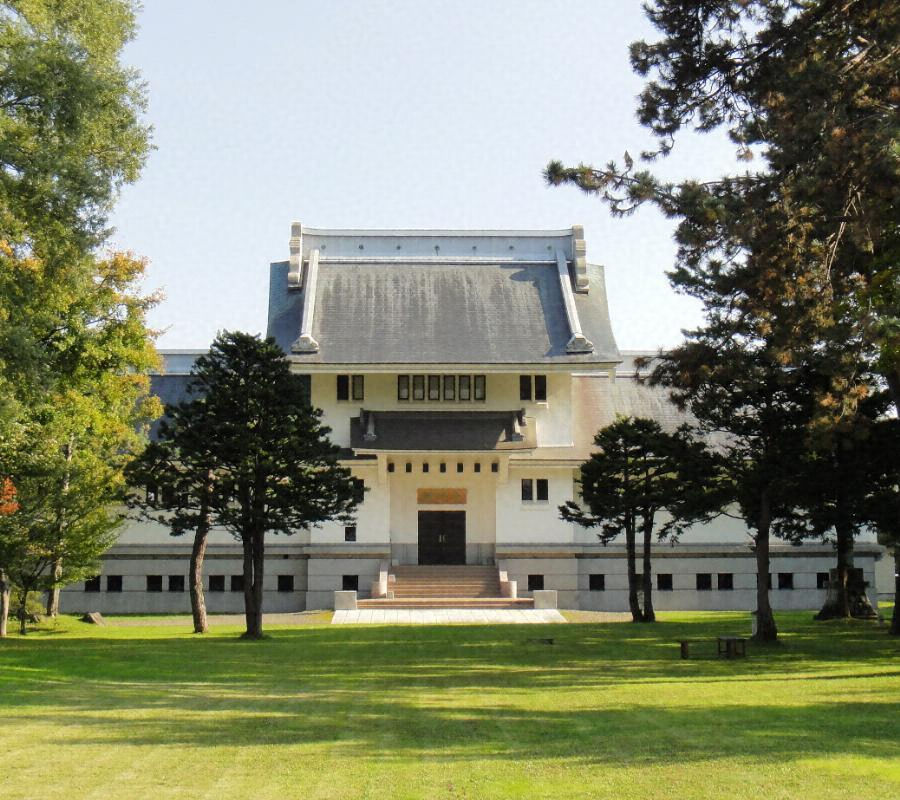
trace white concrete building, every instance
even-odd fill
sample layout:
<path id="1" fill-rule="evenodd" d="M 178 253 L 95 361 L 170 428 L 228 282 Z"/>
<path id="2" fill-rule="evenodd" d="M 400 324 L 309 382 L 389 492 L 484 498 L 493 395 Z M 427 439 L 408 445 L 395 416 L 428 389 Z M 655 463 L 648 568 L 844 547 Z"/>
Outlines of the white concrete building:
<path id="1" fill-rule="evenodd" d="M 354 526 L 332 525 L 268 539 L 266 611 L 333 607 L 335 590 L 357 590 L 361 599 L 391 589 L 387 577 L 412 565 L 489 565 L 517 584 L 520 598 L 541 589 L 557 591 L 560 608 L 627 610 L 627 583 L 623 543 L 602 546 L 594 533 L 559 520 L 558 505 L 575 497 L 578 468 L 590 452 L 594 433 L 621 414 L 653 417 L 671 431 L 683 420 L 663 393 L 635 383 L 632 353 L 618 352 L 609 320 L 603 268 L 588 263 L 581 227 L 558 231 L 372 231 L 311 229 L 293 225 L 289 260 L 271 264 L 268 332 L 281 345 L 296 372 L 308 377 L 312 405 L 320 408 L 353 474 L 367 489 Z M 738 522 L 724 519 L 691 531 L 677 545 L 657 545 L 654 560 L 656 609 L 752 609 L 755 604 L 755 561 L 746 532 Z M 173 538 L 159 526 L 131 524 L 105 560 L 102 577 L 64 591 L 64 609 L 148 613 L 189 609 L 186 580 L 190 542 Z M 821 607 L 834 554 L 830 545 L 773 545 L 771 601 L 776 609 Z M 242 609 L 240 547 L 228 534 L 214 533 L 206 560 L 208 606 L 212 612 Z M 154 377 L 154 390 L 167 402 L 182 397 L 196 352 L 165 352 L 166 374 Z M 872 586 L 880 549 L 874 541 L 857 544 L 856 562 Z"/>

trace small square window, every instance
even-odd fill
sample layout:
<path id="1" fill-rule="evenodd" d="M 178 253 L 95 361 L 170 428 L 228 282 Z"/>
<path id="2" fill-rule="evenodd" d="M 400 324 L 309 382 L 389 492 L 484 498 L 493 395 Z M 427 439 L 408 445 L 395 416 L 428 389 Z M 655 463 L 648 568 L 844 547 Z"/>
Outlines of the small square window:
<path id="1" fill-rule="evenodd" d="M 96 592 L 100 592 L 101 588 L 101 581 L 100 576 L 96 576 L 85 580 L 84 585 L 84 591 L 92 593 Z"/>
<path id="2" fill-rule="evenodd" d="M 778 590 L 793 590 L 794 586 L 794 577 L 793 573 L 778 573 Z"/>
<path id="3" fill-rule="evenodd" d="M 146 592 L 162 592 L 163 588 L 163 576 L 159 575 L 148 575 L 146 578 Z"/>
<path id="4" fill-rule="evenodd" d="M 699 591 L 710 591 L 712 588 L 712 575 L 709 573 L 700 573 L 696 575 L 696 589 Z"/>
<path id="5" fill-rule="evenodd" d="M 471 376 L 463 375 L 465 376 L 459 376 L 458 383 L 459 401 L 467 401 L 471 400 Z"/>
<path id="6" fill-rule="evenodd" d="M 352 495 L 354 502 L 358 505 L 363 503 L 365 498 L 365 484 L 364 480 L 357 478 L 353 478 L 353 493 Z"/>
<path id="7" fill-rule="evenodd" d="M 211 592 L 225 592 L 225 575 L 210 575 L 208 580 L 209 590 Z"/>
<path id="8" fill-rule="evenodd" d="M 723 591 L 730 591 L 734 589 L 733 577 L 733 573 L 719 573 L 717 576 L 717 589 Z"/>
<path id="9" fill-rule="evenodd" d="M 530 375 L 520 375 L 519 379 L 520 389 L 520 401 L 531 401 L 532 397 L 532 379 Z"/>
<path id="10" fill-rule="evenodd" d="M 475 401 L 486 401 L 486 377 L 483 375 L 475 375 L 473 381 L 473 397 Z"/>
<path id="11" fill-rule="evenodd" d="M 473 470 L 476 474 L 481 472 L 481 466 L 480 462 L 475 462 L 473 465 Z"/>
<path id="12" fill-rule="evenodd" d="M 181 575 L 170 575 L 168 578 L 168 592 L 185 592 L 185 576 Z"/>
<path id="13" fill-rule="evenodd" d="M 354 401 L 360 401 L 364 400 L 364 375 L 352 375 L 352 397 Z"/>
<path id="14" fill-rule="evenodd" d="M 412 378 L 412 393 L 414 401 L 423 401 L 425 398 L 425 375 L 414 375 Z"/>
<path id="15" fill-rule="evenodd" d="M 428 401 L 439 401 L 441 398 L 441 377 L 437 375 L 428 375 Z"/>
<path id="16" fill-rule="evenodd" d="M 351 526 L 346 526 L 344 529 L 345 542 L 357 542 L 357 529 L 355 525 Z"/>
<path id="17" fill-rule="evenodd" d="M 545 375 L 534 375 L 534 398 L 536 402 L 546 402 L 547 398 L 547 379 Z"/>
<path id="18" fill-rule="evenodd" d="M 277 576 L 277 592 L 294 592 L 294 575 L 281 574 Z"/>
<path id="19" fill-rule="evenodd" d="M 664 573 L 657 573 L 657 589 L 660 591 L 673 591 L 673 578 L 672 574 Z"/>
<path id="20" fill-rule="evenodd" d="M 342 575 L 342 591 L 358 591 L 359 581 L 359 575 Z"/>
<path id="21" fill-rule="evenodd" d="M 827 590 L 829 585 L 829 580 L 830 576 L 828 572 L 818 572 L 816 577 L 817 585 L 817 589 L 822 590 Z"/>
<path id="22" fill-rule="evenodd" d="M 408 401 L 410 398 L 410 379 L 408 375 L 399 375 L 397 379 L 397 392 L 399 401 Z"/>
<path id="23" fill-rule="evenodd" d="M 464 465 L 463 462 L 457 462 L 457 473 L 463 473 L 464 469 Z"/>
<path id="24" fill-rule="evenodd" d="M 445 375 L 443 378 L 443 399 L 446 401 L 454 401 L 456 398 L 456 377 L 452 375 Z"/>
<path id="25" fill-rule="evenodd" d="M 544 589 L 544 574 L 529 574 L 527 582 L 528 584 L 528 591 L 538 591 Z"/>
<path id="26" fill-rule="evenodd" d="M 106 588 L 107 592 L 112 592 L 119 593 L 123 591 L 123 577 L 120 575 L 108 575 L 106 579 Z"/>
<path id="27" fill-rule="evenodd" d="M 428 473 L 429 471 L 429 464 L 427 461 L 422 463 L 422 472 L 424 473 Z"/>
<path id="28" fill-rule="evenodd" d="M 445 462 L 441 462 L 439 465 L 439 472 L 442 473 L 446 473 L 447 469 L 447 466 Z"/>
<path id="29" fill-rule="evenodd" d="M 230 579 L 230 590 L 233 592 L 244 592 L 244 577 L 241 573 L 241 575 L 232 575 Z"/>
<path id="30" fill-rule="evenodd" d="M 546 502 L 549 498 L 549 485 L 547 479 L 536 479 L 536 500 Z"/>
<path id="31" fill-rule="evenodd" d="M 407 473 L 411 473 L 412 471 L 412 463 L 410 462 L 406 462 L 405 467 L 405 472 Z"/>
<path id="32" fill-rule="evenodd" d="M 349 381 L 349 376 L 345 375 L 338 375 L 336 378 L 336 396 L 338 401 L 345 401 L 349 400 L 349 394 L 350 390 Z"/>
<path id="33" fill-rule="evenodd" d="M 643 577 L 644 579 L 643 573 L 635 573 L 635 583 L 639 591 L 642 591 L 643 585 Z"/>
<path id="34" fill-rule="evenodd" d="M 524 502 L 530 502 L 534 499 L 533 494 L 533 483 L 532 479 L 521 479 L 521 500 Z"/>
<path id="35" fill-rule="evenodd" d="M 499 466 L 498 462 L 492 462 L 491 467 L 491 472 L 494 473 L 498 473 L 499 471 Z"/>
<path id="36" fill-rule="evenodd" d="M 394 462 L 388 462 L 387 465 L 387 471 L 388 473 L 392 473 L 395 471 L 395 467 Z"/>
<path id="37" fill-rule="evenodd" d="M 603 574 L 594 573 L 589 575 L 589 591 L 605 591 L 605 575 Z"/>

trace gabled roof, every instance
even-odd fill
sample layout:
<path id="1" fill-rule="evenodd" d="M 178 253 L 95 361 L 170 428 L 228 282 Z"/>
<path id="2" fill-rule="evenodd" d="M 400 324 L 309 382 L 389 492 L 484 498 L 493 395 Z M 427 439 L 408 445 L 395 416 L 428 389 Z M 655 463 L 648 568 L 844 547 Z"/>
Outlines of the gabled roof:
<path id="1" fill-rule="evenodd" d="M 487 231 L 465 232 L 433 231 L 313 231 L 300 227 L 292 242 L 292 261 L 273 263 L 271 269 L 268 332 L 298 365 L 344 364 L 612 364 L 620 360 L 609 321 L 603 269 L 585 264 L 579 228 L 563 231 Z"/>

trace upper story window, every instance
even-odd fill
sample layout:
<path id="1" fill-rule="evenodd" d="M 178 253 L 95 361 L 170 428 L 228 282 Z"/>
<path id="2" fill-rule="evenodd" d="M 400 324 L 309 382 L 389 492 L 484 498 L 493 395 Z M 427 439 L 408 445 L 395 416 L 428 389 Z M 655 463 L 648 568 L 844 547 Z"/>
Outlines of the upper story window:
<path id="1" fill-rule="evenodd" d="M 529 478 L 521 480 L 521 498 L 523 502 L 547 502 L 549 499 L 549 484 L 548 479 L 532 479 Z"/>
<path id="2" fill-rule="evenodd" d="M 547 379 L 545 375 L 520 375 L 519 379 L 520 391 L 520 400 L 529 402 L 533 400 L 536 402 L 545 402 L 547 399 Z"/>
<path id="3" fill-rule="evenodd" d="M 364 375 L 338 375 L 336 378 L 336 397 L 338 401 L 360 401 L 364 400 Z"/>
<path id="4" fill-rule="evenodd" d="M 469 402 L 473 401 L 484 402 L 486 398 L 486 375 L 397 375 L 397 398 L 399 402 L 423 402 Z"/>

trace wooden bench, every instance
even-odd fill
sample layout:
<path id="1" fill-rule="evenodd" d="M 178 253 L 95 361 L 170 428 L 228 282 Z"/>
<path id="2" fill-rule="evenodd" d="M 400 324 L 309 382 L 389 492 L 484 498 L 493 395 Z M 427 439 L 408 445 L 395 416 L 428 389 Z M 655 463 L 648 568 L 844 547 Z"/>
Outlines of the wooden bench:
<path id="1" fill-rule="evenodd" d="M 730 636 L 721 636 L 717 638 L 717 645 L 718 655 L 730 659 L 746 656 L 746 638 Z"/>

